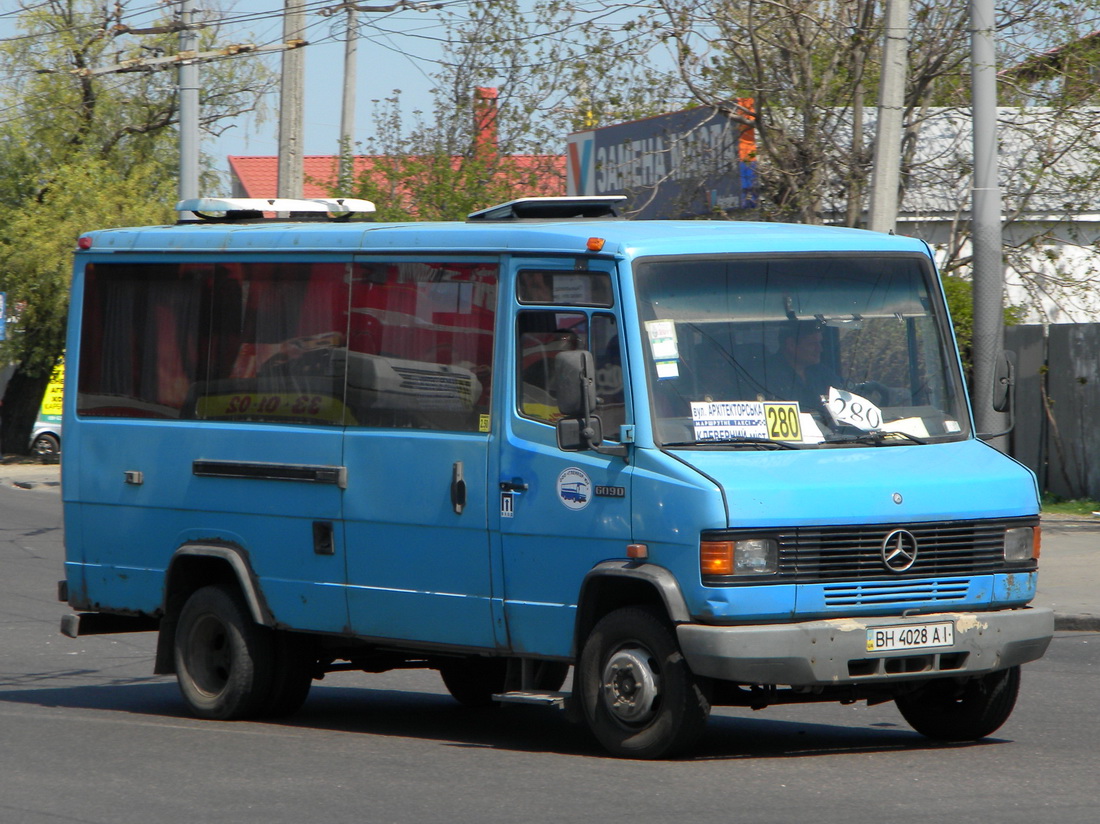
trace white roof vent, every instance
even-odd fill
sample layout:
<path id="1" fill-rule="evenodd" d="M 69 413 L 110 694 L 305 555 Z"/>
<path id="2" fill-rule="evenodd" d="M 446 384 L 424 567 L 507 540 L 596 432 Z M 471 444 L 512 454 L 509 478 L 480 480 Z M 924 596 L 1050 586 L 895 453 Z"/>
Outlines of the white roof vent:
<path id="1" fill-rule="evenodd" d="M 610 218 L 620 217 L 619 207 L 627 200 L 623 195 L 606 196 L 544 197 L 535 197 L 519 199 L 471 213 L 467 217 L 467 222 L 530 220 L 556 220 Z"/>

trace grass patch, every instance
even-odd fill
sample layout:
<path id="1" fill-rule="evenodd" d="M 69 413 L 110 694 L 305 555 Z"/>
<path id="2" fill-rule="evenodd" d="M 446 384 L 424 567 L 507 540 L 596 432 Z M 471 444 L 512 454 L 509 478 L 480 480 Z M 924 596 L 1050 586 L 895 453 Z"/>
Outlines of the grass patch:
<path id="1" fill-rule="evenodd" d="M 1091 516 L 1093 512 L 1100 511 L 1100 502 L 1088 498 L 1074 499 L 1064 499 L 1045 492 L 1041 498 L 1041 506 L 1042 512 L 1050 514 L 1057 514 Z"/>

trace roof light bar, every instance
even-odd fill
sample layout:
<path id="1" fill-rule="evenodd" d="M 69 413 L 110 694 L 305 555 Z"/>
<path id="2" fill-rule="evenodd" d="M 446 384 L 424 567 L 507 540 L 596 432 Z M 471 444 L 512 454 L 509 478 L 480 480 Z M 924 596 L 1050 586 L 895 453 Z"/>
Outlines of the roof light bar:
<path id="1" fill-rule="evenodd" d="M 177 203 L 175 208 L 177 212 L 192 212 L 202 217 L 209 217 L 220 213 L 227 217 L 247 215 L 258 216 L 265 212 L 286 213 L 327 213 L 333 216 L 340 217 L 361 213 L 373 213 L 376 209 L 374 203 L 368 200 L 348 198 L 311 198 L 307 199 L 287 198 L 212 198 L 208 197 L 183 200 Z"/>

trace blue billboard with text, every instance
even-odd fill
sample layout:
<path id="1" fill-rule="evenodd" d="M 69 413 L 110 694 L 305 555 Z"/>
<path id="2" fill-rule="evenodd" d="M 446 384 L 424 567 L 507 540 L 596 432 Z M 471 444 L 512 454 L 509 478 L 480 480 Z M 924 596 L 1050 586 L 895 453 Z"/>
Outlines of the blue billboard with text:
<path id="1" fill-rule="evenodd" d="M 569 195 L 627 195 L 626 212 L 637 219 L 655 219 L 713 216 L 756 206 L 755 151 L 751 101 L 738 101 L 729 111 L 701 107 L 569 135 L 567 145 L 567 191 Z"/>

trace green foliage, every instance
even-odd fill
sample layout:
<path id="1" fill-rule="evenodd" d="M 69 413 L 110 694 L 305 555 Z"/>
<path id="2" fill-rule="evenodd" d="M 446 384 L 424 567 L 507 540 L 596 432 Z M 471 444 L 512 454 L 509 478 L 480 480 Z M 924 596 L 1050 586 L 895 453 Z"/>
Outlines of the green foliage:
<path id="1" fill-rule="evenodd" d="M 1064 499 L 1045 491 L 1041 497 L 1041 504 L 1042 512 L 1046 514 L 1056 514 L 1086 516 L 1091 516 L 1100 510 L 1100 502 L 1092 499 L 1083 498 L 1077 499 Z"/>
<path id="2" fill-rule="evenodd" d="M 78 236 L 89 229 L 168 222 L 177 189 L 178 97 L 174 71 L 115 73 L 119 63 L 177 50 L 178 33 L 133 35 L 124 25 L 147 7 L 136 0 L 38 0 L 25 3 L 17 21 L 23 35 L 0 42 L 0 223 L 0 291 L 7 292 L 10 322 L 0 358 L 17 366 L 4 395 L 3 442 L 8 451 L 21 451 L 24 446 L 46 379 L 63 352 L 72 253 Z M 271 75 L 257 62 L 223 61 L 200 72 L 205 87 L 199 95 L 203 129 L 217 132 L 219 121 L 255 109 Z M 213 34 L 207 31 L 202 36 L 208 43 Z"/>
<path id="3" fill-rule="evenodd" d="M 48 375 L 63 350 L 72 254 L 79 235 L 91 229 L 170 221 L 170 202 L 175 189 L 175 180 L 165 177 L 159 163 L 137 164 L 122 172 L 107 161 L 82 159 L 78 163 L 53 170 L 57 179 L 65 183 L 48 187 L 34 203 L 8 214 L 0 238 L 0 266 L 3 272 L 2 283 L 15 324 L 0 350 L 6 361 L 20 361 L 22 370 L 32 376 Z"/>

